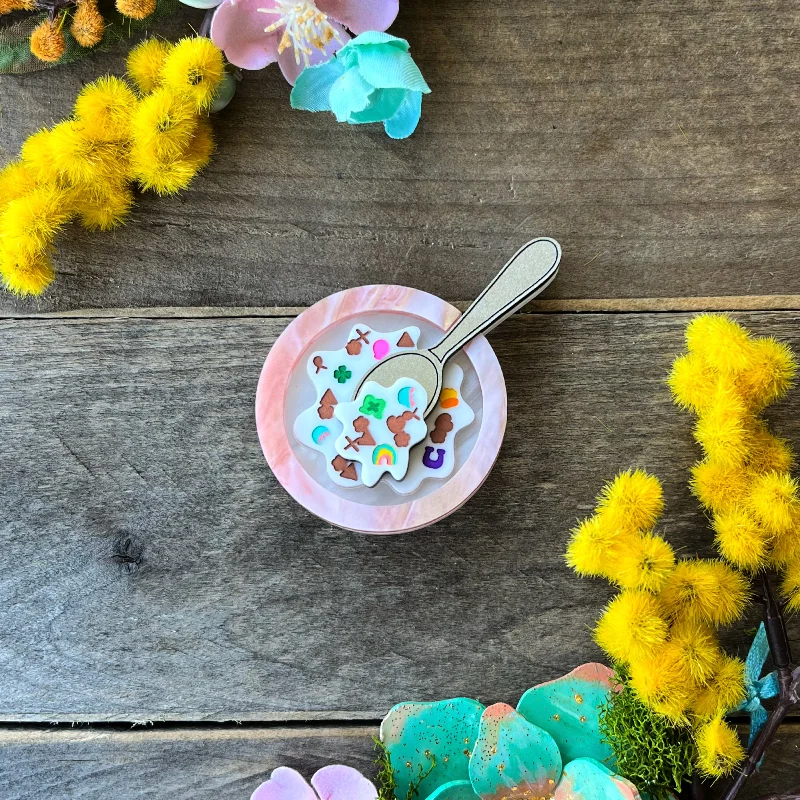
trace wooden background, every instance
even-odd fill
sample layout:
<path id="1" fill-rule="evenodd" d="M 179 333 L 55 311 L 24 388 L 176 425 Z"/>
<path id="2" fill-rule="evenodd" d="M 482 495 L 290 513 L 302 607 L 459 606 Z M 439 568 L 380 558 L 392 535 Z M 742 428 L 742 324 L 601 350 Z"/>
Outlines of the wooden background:
<path id="1" fill-rule="evenodd" d="M 668 503 L 661 529 L 685 553 L 710 554 L 709 526 L 685 486 L 695 454 L 688 418 L 671 405 L 663 380 L 692 311 L 728 309 L 757 333 L 780 336 L 800 351 L 798 95 L 800 4 L 783 0 L 585 0 L 574 4 L 543 0 L 405 0 L 392 32 L 406 37 L 432 88 L 418 132 L 408 142 L 391 142 L 379 128 L 338 126 L 331 117 L 290 111 L 287 86 L 275 68 L 247 74 L 232 105 L 215 119 L 219 150 L 211 165 L 180 198 L 141 197 L 127 227 L 104 235 L 71 228 L 60 242 L 57 281 L 38 302 L 0 296 L 0 798 L 245 798 L 280 763 L 312 771 L 335 760 L 369 770 L 376 723 L 395 701 L 465 695 L 514 703 L 525 689 L 599 655 L 588 630 L 610 590 L 570 574 L 561 559 L 569 528 L 590 509 L 599 486 L 621 468 L 644 466 L 664 479 Z M 295 505 L 275 482 L 260 452 L 252 413 L 256 382 L 266 352 L 295 312 L 332 291 L 363 283 L 396 282 L 465 302 L 477 293 L 516 246 L 537 233 L 555 236 L 565 249 L 560 277 L 546 296 L 491 335 L 507 379 L 510 423 L 500 459 L 487 483 L 464 509 L 431 529 L 402 537 L 372 538 L 334 530 Z M 125 53 L 117 50 L 56 71 L 0 79 L 0 162 L 12 159 L 28 134 L 67 115 L 80 86 L 104 72 L 122 72 Z M 800 721 L 787 723 L 746 798 L 797 784 Z M 800 448 L 800 389 L 770 412 L 776 429 Z M 200 23 L 201 13 L 189 9 L 156 30 L 174 38 Z M 749 622 L 726 635 L 731 651 L 746 652 Z"/>

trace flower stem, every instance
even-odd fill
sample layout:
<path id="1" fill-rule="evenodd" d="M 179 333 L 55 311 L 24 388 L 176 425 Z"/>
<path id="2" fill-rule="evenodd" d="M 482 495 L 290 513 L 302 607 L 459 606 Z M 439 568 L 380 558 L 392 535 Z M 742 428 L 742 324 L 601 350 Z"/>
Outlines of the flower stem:
<path id="1" fill-rule="evenodd" d="M 800 666 L 792 671 L 792 659 L 785 622 L 781 606 L 775 599 L 769 579 L 766 575 L 762 575 L 762 579 L 765 626 L 772 659 L 777 671 L 780 689 L 777 704 L 769 716 L 766 723 L 754 741 L 740 772 L 720 800 L 735 800 L 747 780 L 753 773 L 789 711 L 800 702 Z"/>
<path id="2" fill-rule="evenodd" d="M 198 36 L 203 37 L 209 37 L 212 19 L 216 10 L 215 7 L 207 10 L 199 29 Z"/>

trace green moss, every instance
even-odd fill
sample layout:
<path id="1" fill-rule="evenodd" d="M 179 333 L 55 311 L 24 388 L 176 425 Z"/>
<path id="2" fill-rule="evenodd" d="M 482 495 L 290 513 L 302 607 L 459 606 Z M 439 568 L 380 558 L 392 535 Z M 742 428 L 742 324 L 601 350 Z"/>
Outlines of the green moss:
<path id="1" fill-rule="evenodd" d="M 652 711 L 640 701 L 628 684 L 626 675 L 620 673 L 617 677 L 622 687 L 621 691 L 612 693 L 600 716 L 600 731 L 605 740 L 612 748 L 617 761 L 617 771 L 636 785 L 640 792 L 648 794 L 652 800 L 667 800 L 680 791 L 684 782 L 691 779 L 695 757 L 695 747 L 688 728 L 673 725 L 667 718 Z"/>
<path id="2" fill-rule="evenodd" d="M 378 772 L 376 776 L 376 782 L 378 790 L 378 800 L 399 800 L 396 796 L 396 781 L 388 750 L 384 744 L 379 738 L 373 736 L 374 748 L 378 755 L 375 763 L 378 767 Z M 423 780 L 429 776 L 436 764 L 435 759 L 430 756 L 431 764 L 427 771 L 420 766 L 418 779 L 410 784 L 406 797 L 401 800 L 413 800 L 419 796 L 419 787 Z"/>
<path id="3" fill-rule="evenodd" d="M 378 772 L 376 776 L 376 782 L 378 790 L 378 800 L 396 800 L 395 795 L 396 782 L 391 764 L 389 753 L 384 744 L 377 737 L 373 737 L 374 748 L 378 755 L 375 763 L 378 767 Z"/>

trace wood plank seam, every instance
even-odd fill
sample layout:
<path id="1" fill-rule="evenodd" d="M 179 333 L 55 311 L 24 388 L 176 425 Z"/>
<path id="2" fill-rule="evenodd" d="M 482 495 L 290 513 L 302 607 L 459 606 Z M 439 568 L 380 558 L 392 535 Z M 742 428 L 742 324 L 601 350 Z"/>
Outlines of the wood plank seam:
<path id="1" fill-rule="evenodd" d="M 572 313 L 669 313 L 713 311 L 800 311 L 800 295 L 753 295 L 749 296 L 724 296 L 657 298 L 617 298 L 537 300 L 527 305 L 519 314 Z M 88 309 L 59 312 L 36 312 L 0 311 L 0 319 L 13 320 L 40 319 L 117 319 L 125 318 L 148 319 L 278 318 L 298 316 L 306 306 L 242 307 L 177 307 L 116 308 Z M 456 300 L 451 303 L 463 311 L 469 304 L 469 300 Z"/>

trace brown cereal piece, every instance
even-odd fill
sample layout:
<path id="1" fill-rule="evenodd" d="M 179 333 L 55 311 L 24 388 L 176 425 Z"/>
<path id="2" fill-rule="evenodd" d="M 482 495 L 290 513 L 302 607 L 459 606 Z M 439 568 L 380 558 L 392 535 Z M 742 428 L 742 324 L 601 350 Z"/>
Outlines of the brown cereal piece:
<path id="1" fill-rule="evenodd" d="M 443 413 L 436 418 L 434 425 L 434 430 L 430 432 L 430 440 L 435 444 L 444 444 L 448 434 L 453 430 L 454 426 L 451 415 L 447 413 Z"/>

